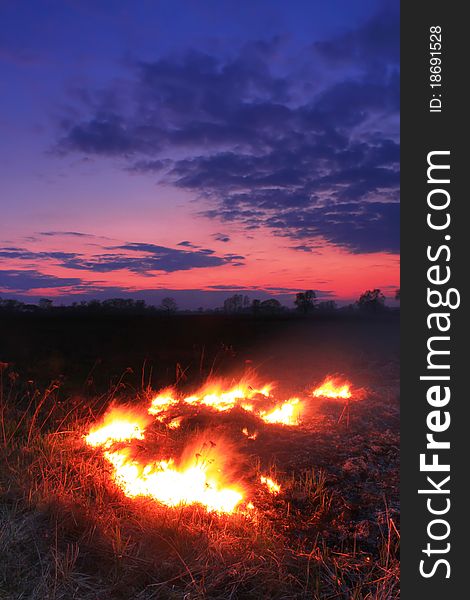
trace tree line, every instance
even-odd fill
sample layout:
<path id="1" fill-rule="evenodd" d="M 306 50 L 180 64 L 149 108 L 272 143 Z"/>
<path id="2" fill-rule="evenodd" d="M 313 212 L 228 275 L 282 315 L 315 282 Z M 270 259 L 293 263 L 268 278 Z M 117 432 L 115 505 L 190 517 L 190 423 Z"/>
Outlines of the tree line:
<path id="1" fill-rule="evenodd" d="M 334 300 L 319 300 L 314 290 L 308 290 L 303 292 L 299 292 L 295 295 L 294 306 L 294 311 L 304 314 L 309 314 L 317 312 L 322 313 L 331 313 L 339 310 L 346 311 L 358 311 L 368 313 L 378 313 L 389 310 L 386 304 L 386 298 L 382 291 L 377 289 L 368 290 L 361 294 L 357 302 L 344 306 L 340 308 Z M 292 309 L 282 305 L 277 299 L 272 298 L 261 301 L 257 299 L 251 300 L 248 296 L 240 294 L 236 294 L 226 299 L 223 306 L 224 312 L 231 314 L 238 313 L 269 314 L 285 312 L 292 312 Z M 400 301 L 400 289 L 395 292 L 394 299 Z"/>
<path id="2" fill-rule="evenodd" d="M 116 298 L 101 301 L 95 300 L 76 302 L 69 305 L 55 305 L 51 299 L 46 298 L 40 299 L 37 304 L 23 302 L 11 299 L 0 299 L 0 312 L 7 313 L 23 313 L 42 314 L 62 312 L 66 313 L 107 314 L 141 314 L 172 315 L 178 312 L 195 313 L 251 314 L 255 316 L 266 315 L 296 313 L 304 315 L 315 314 L 325 314 L 339 312 L 356 312 L 374 314 L 387 311 L 386 299 L 381 290 L 377 288 L 363 292 L 356 302 L 339 308 L 334 300 L 320 300 L 314 290 L 299 291 L 295 296 L 293 309 L 282 305 L 280 301 L 274 298 L 264 300 L 250 299 L 247 295 L 235 294 L 225 299 L 222 307 L 210 310 L 201 307 L 196 310 L 180 310 L 174 298 L 170 297 L 164 297 L 159 305 L 149 305 L 143 300 Z M 400 289 L 395 292 L 395 300 L 400 301 Z"/>

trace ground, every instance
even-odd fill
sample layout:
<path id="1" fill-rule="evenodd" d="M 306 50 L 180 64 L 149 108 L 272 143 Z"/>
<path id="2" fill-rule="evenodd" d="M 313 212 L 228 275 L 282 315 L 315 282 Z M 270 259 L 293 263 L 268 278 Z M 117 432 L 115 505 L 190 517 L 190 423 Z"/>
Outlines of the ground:
<path id="1" fill-rule="evenodd" d="M 193 316 L 144 317 L 34 316 L 2 317 L 4 344 L 1 350 L 0 499 L 0 599 L 78 599 L 82 600 L 173 598 L 385 599 L 398 598 L 399 492 L 399 326 L 397 316 L 316 318 Z M 110 470 L 100 454 L 83 444 L 83 435 L 111 402 L 139 404 L 155 390 L 173 383 L 188 391 L 212 375 L 236 377 L 254 369 L 262 381 L 278 380 L 278 393 L 308 397 L 308 392 L 328 374 L 341 374 L 364 392 L 343 411 L 344 403 L 308 399 L 299 428 L 264 424 L 238 410 L 222 417 L 201 410 L 176 432 L 155 431 L 176 447 L 186 435 L 209 430 L 214 437 L 221 434 L 232 441 L 239 456 L 239 471 L 249 479 L 266 472 L 282 484 L 281 493 L 272 495 L 259 489 L 253 491 L 254 511 L 227 516 L 210 513 L 195 505 L 169 509 L 145 498 L 127 499 L 113 482 Z M 240 435 L 241 424 L 258 430 L 255 441 Z"/>

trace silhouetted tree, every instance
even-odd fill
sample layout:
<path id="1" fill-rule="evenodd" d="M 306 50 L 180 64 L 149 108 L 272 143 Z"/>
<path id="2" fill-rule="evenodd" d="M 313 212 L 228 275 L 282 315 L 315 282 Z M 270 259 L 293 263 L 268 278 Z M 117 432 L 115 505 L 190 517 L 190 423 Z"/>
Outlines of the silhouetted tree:
<path id="1" fill-rule="evenodd" d="M 87 313 L 88 312 L 96 313 L 106 309 L 106 305 L 105 303 L 101 304 L 102 303 L 98 300 L 91 300 L 88 302 L 81 302 L 80 304 L 84 309 Z"/>
<path id="2" fill-rule="evenodd" d="M 132 299 L 116 298 L 112 298 L 106 300 L 101 303 L 101 305 L 106 311 L 115 312 L 130 312 L 134 307 L 134 302 Z M 90 301 L 89 306 L 92 305 Z"/>
<path id="3" fill-rule="evenodd" d="M 53 301 L 49 299 L 45 298 L 41 298 L 39 301 L 38 305 L 41 310 L 51 310 L 51 309 L 53 305 Z"/>
<path id="4" fill-rule="evenodd" d="M 24 303 L 13 299 L 0 299 L 0 308 L 5 311 L 8 312 L 19 312 L 23 310 L 25 305 Z"/>
<path id="5" fill-rule="evenodd" d="M 395 295 L 395 300 L 400 301 L 400 288 L 398 288 L 397 290 L 396 288 Z"/>
<path id="6" fill-rule="evenodd" d="M 255 316 L 259 314 L 260 306 L 261 303 L 259 299 L 254 299 L 252 302 L 251 307 L 252 311 Z"/>
<path id="7" fill-rule="evenodd" d="M 308 290 L 306 291 L 297 293 L 294 303 L 299 311 L 305 314 L 312 312 L 316 308 L 316 304 L 317 300 L 316 297 L 316 293 L 312 290 Z"/>
<path id="8" fill-rule="evenodd" d="M 318 309 L 322 311 L 329 312 L 335 311 L 337 308 L 336 302 L 332 300 L 325 300 L 327 301 L 322 301 L 318 303 Z"/>
<path id="9" fill-rule="evenodd" d="M 282 305 L 277 299 L 271 298 L 266 300 L 265 300 L 260 303 L 259 308 L 260 312 L 264 313 L 273 314 L 278 313 L 282 311 Z"/>
<path id="10" fill-rule="evenodd" d="M 170 297 L 165 297 L 162 301 L 159 308 L 163 310 L 169 314 L 174 313 L 178 310 L 177 304 L 174 298 Z"/>
<path id="11" fill-rule="evenodd" d="M 358 301 L 358 306 L 361 311 L 372 313 L 381 311 L 385 309 L 385 297 L 380 289 L 374 289 L 372 290 L 368 290 L 361 295 Z"/>
<path id="12" fill-rule="evenodd" d="M 224 311 L 228 313 L 238 313 L 242 312 L 250 307 L 250 301 L 248 297 L 241 294 L 236 294 L 224 300 Z"/>

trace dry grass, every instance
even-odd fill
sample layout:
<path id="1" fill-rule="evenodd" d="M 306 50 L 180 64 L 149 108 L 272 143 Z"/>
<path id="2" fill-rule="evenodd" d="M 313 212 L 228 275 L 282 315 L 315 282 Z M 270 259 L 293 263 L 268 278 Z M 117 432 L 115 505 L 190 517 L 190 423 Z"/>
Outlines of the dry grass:
<path id="1" fill-rule="evenodd" d="M 386 600 L 398 598 L 398 535 L 394 521 L 384 500 L 381 523 L 376 524 L 380 533 L 375 550 L 344 534 L 338 511 L 348 502 L 329 483 L 324 471 L 308 469 L 282 473 L 285 492 L 278 497 L 260 497 L 254 515 L 217 516 L 197 507 L 166 508 L 144 499 L 132 500 L 125 498 L 112 482 L 108 467 L 99 456 L 84 445 L 81 437 L 98 409 L 107 403 L 111 396 L 92 399 L 62 399 L 59 385 L 55 383 L 41 392 L 18 380 L 15 374 L 3 368 L 0 396 L 0 599 L 62 600 L 167 599 L 303 599 Z M 260 469 L 260 463 L 252 459 L 250 469 Z"/>

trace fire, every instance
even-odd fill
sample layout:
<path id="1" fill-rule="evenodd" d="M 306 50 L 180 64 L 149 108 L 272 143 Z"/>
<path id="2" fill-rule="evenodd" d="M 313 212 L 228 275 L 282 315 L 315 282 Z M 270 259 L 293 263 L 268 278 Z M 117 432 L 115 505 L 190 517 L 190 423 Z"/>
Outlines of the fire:
<path id="1" fill-rule="evenodd" d="M 292 398 L 269 412 L 263 411 L 260 413 L 260 417 L 267 423 L 272 424 L 297 425 L 299 420 L 300 406 L 300 402 L 299 398 Z"/>
<path id="2" fill-rule="evenodd" d="M 186 459 L 178 463 L 172 458 L 164 460 L 158 459 L 151 462 L 138 460 L 130 455 L 130 445 L 133 440 L 144 440 L 146 427 L 149 417 L 140 415 L 138 411 L 130 409 L 113 408 L 106 415 L 101 425 L 94 427 L 84 439 L 89 446 L 103 448 L 103 457 L 114 467 L 113 478 L 127 497 L 146 496 L 171 507 L 188 504 L 201 504 L 209 511 L 224 513 L 232 513 L 243 499 L 243 492 L 235 486 L 226 486 L 222 472 L 226 458 L 226 453 L 217 448 L 218 445 L 212 442 L 203 445 L 203 450 L 196 452 L 195 447 L 189 447 L 183 455 Z M 127 442 L 127 447 L 122 448 L 118 445 Z"/>
<path id="3" fill-rule="evenodd" d="M 113 479 L 127 497 L 134 498 L 140 496 L 148 497 L 168 507 L 175 507 L 183 505 L 202 505 L 206 510 L 221 513 L 234 513 L 241 505 L 249 508 L 254 505 L 247 500 L 245 491 L 231 474 L 230 464 L 237 462 L 229 446 L 223 442 L 204 442 L 198 451 L 194 441 L 175 456 L 168 456 L 161 450 L 149 458 L 148 454 L 142 459 L 143 444 L 134 444 L 144 440 L 151 423 L 159 422 L 169 429 L 179 430 L 185 417 L 195 408 L 204 407 L 213 411 L 224 413 L 233 409 L 244 411 L 262 420 L 265 424 L 298 425 L 303 404 L 297 396 L 284 401 L 275 400 L 272 383 L 260 386 L 242 380 L 235 385 L 227 385 L 221 380 L 209 382 L 194 394 L 184 396 L 172 388 L 163 389 L 152 398 L 148 407 L 112 407 L 100 422 L 92 427 L 84 439 L 85 443 L 92 448 L 101 449 L 103 457 L 111 466 Z M 347 399 L 351 398 L 350 383 L 339 382 L 329 377 L 313 393 L 314 397 L 323 397 Z M 257 481 L 273 494 L 278 494 L 282 487 L 270 477 L 261 475 Z M 240 431 L 250 440 L 256 440 L 258 432 L 246 426 Z M 175 437 L 164 436 L 166 441 L 164 447 L 168 447 L 168 442 L 181 440 L 181 434 L 175 431 Z"/>
<path id="4" fill-rule="evenodd" d="M 167 388 L 161 391 L 158 395 L 153 398 L 151 402 L 151 405 L 148 410 L 148 413 L 155 416 L 159 420 L 163 420 L 165 412 L 171 407 L 179 403 L 175 396 L 173 388 Z"/>
<path id="5" fill-rule="evenodd" d="M 272 387 L 272 384 L 268 384 L 259 389 L 248 384 L 242 381 L 237 385 L 227 390 L 224 389 L 223 382 L 213 382 L 209 383 L 197 394 L 184 398 L 182 401 L 188 404 L 197 404 L 209 407 L 221 412 L 227 411 L 239 406 L 250 412 L 254 412 L 254 407 L 252 403 L 247 403 L 246 400 L 251 400 L 258 396 L 265 398 L 269 398 Z"/>
<path id="6" fill-rule="evenodd" d="M 118 485 L 128 497 L 146 496 L 170 507 L 191 504 L 199 504 L 204 506 L 207 510 L 222 513 L 232 513 L 243 498 L 242 492 L 232 487 L 224 487 L 218 479 L 217 474 L 209 462 L 199 462 L 197 457 L 191 462 L 186 465 L 177 467 L 173 459 L 156 461 L 152 463 L 140 463 L 135 459 L 131 459 L 125 451 L 105 452 L 104 456 L 114 468 L 114 479 Z"/>
<path id="7" fill-rule="evenodd" d="M 128 410 L 121 408 L 115 408 L 108 412 L 103 421 L 102 425 L 93 428 L 85 438 L 86 443 L 93 447 L 97 447 L 102 446 L 108 449 L 114 442 L 122 442 L 136 439 L 140 440 L 144 439 L 145 428 L 149 419 L 135 412 L 133 413 Z"/>
<path id="8" fill-rule="evenodd" d="M 181 425 L 183 418 L 181 417 L 175 417 L 168 422 L 167 426 L 171 429 L 178 429 Z"/>
<path id="9" fill-rule="evenodd" d="M 260 482 L 267 487 L 269 491 L 273 494 L 276 494 L 280 492 L 281 488 L 281 486 L 273 480 L 273 479 L 266 476 L 260 476 Z"/>
<path id="10" fill-rule="evenodd" d="M 351 384 L 348 382 L 340 382 L 336 379 L 331 377 L 327 377 L 321 385 L 315 389 L 312 393 L 314 397 L 321 397 L 333 399 L 342 399 L 347 400 L 352 397 L 351 390 Z"/>
<path id="11" fill-rule="evenodd" d="M 247 427 L 244 427 L 242 430 L 243 435 L 245 435 L 248 439 L 253 440 L 255 440 L 256 439 L 258 435 L 257 431 L 255 431 L 252 433 L 250 433 Z"/>
<path id="12" fill-rule="evenodd" d="M 165 422 L 168 410 L 177 405 L 204 406 L 220 412 L 226 412 L 238 407 L 257 416 L 267 423 L 272 424 L 297 425 L 301 407 L 299 398 L 293 398 L 275 406 L 269 410 L 263 407 L 263 403 L 272 402 L 272 383 L 258 387 L 243 380 L 234 386 L 226 388 L 223 381 L 214 381 L 208 383 L 200 390 L 194 394 L 187 396 L 178 396 L 177 392 L 171 388 L 167 388 L 159 392 L 152 400 L 148 412 L 161 422 Z M 181 421 L 176 425 L 168 425 L 173 428 L 180 425 Z"/>

